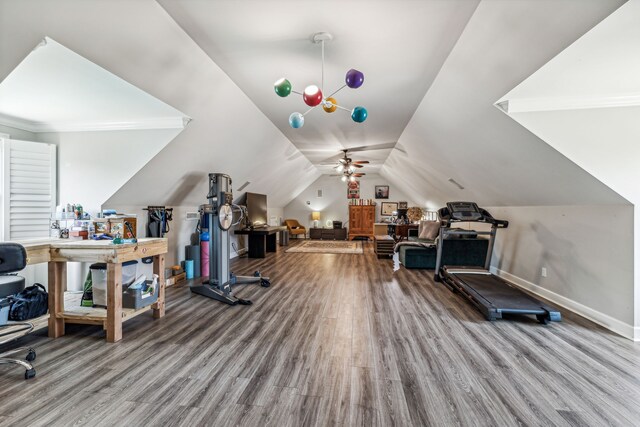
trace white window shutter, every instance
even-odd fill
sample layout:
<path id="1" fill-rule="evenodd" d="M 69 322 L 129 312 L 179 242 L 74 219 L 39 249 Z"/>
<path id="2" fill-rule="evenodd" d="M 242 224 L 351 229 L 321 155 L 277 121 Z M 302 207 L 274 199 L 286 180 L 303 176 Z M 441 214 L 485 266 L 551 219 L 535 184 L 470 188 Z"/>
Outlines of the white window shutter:
<path id="1" fill-rule="evenodd" d="M 55 212 L 56 200 L 56 146 L 51 144 L 6 139 L 0 140 L 2 159 L 2 193 L 0 200 L 2 207 L 2 240 L 17 240 L 37 238 L 44 238 L 49 236 L 49 220 L 51 213 Z"/>

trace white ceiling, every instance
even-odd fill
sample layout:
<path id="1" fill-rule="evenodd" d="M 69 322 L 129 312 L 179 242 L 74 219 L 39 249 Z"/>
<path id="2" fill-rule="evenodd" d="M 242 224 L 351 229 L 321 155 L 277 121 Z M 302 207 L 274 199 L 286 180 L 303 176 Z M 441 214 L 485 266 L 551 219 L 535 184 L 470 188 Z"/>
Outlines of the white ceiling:
<path id="1" fill-rule="evenodd" d="M 45 37 L 0 84 L 0 123 L 33 132 L 98 130 L 183 128 L 185 115 L 179 111 L 92 62 L 50 38 Z"/>
<path id="2" fill-rule="evenodd" d="M 477 5 L 479 0 L 313 1 L 286 0 L 262 1 L 159 0 L 159 2 L 187 33 L 308 159 L 325 173 L 331 173 L 331 167 L 321 165 L 344 148 L 381 145 L 388 147 L 397 141 L 457 40 Z M 328 115 L 320 107 L 306 115 L 304 128 L 292 129 L 288 123 L 288 116 L 295 111 L 303 113 L 309 108 L 297 94 L 282 99 L 274 93 L 273 82 L 285 76 L 300 93 L 309 84 L 321 84 L 321 46 L 311 42 L 311 35 L 320 31 L 330 32 L 335 38 L 325 45 L 325 92 L 329 93 L 343 85 L 346 71 L 353 67 L 365 73 L 365 83 L 357 90 L 346 88 L 336 95 L 339 104 L 349 108 L 361 105 L 367 108 L 370 117 L 361 125 L 352 121 L 348 112 L 339 110 Z M 372 161 L 365 171 L 376 172 L 391 152 L 390 148 L 356 152 L 351 158 Z"/>
<path id="3" fill-rule="evenodd" d="M 189 126 L 118 191 L 110 202 L 130 205 L 159 204 L 194 206 L 203 202 L 208 172 L 230 172 L 237 187 L 248 180 L 247 191 L 268 193 L 271 207 L 283 207 L 319 176 L 319 172 L 304 155 L 318 163 L 334 155 L 343 143 L 354 147 L 398 142 L 393 149 L 354 153 L 353 157 L 378 156 L 378 162 L 387 157 L 379 173 L 394 186 L 424 205 L 435 208 L 452 199 L 472 199 L 485 206 L 583 205 L 627 203 L 623 198 L 495 107 L 494 103 L 623 4 L 624 0 L 482 0 L 475 9 L 467 2 L 368 2 L 357 0 L 334 2 L 263 2 L 174 2 L 146 0 L 79 1 L 75 0 L 0 2 L 0 33 L 0 78 L 7 75 L 46 34 L 106 69 L 193 118 Z M 333 31 L 337 40 L 328 46 L 328 60 L 339 54 L 339 79 L 349 67 L 361 68 L 366 75 L 364 88 L 352 92 L 366 97 L 391 85 L 395 89 L 376 102 L 364 100 L 372 115 L 362 126 L 349 121 L 333 132 L 319 121 L 334 118 L 315 111 L 308 117 L 306 126 L 292 137 L 286 121 L 295 101 L 276 97 L 271 86 L 277 77 L 309 67 L 305 77 L 318 69 L 319 59 L 306 37 L 317 30 Z M 449 46 L 433 58 L 423 67 L 424 77 L 414 73 L 410 82 L 403 71 L 376 77 L 376 72 L 394 64 L 401 68 L 423 51 L 425 27 L 440 29 Z M 197 5 L 203 16 L 213 6 L 216 23 L 227 29 L 219 36 L 209 36 L 225 55 L 213 59 L 205 44 L 180 18 Z M 264 60 L 263 68 L 224 69 L 237 57 L 246 62 L 248 55 Z M 265 61 L 277 40 L 289 45 L 289 59 Z M 382 53 L 383 39 L 399 32 L 405 36 L 396 40 L 390 52 Z M 450 10 L 440 17 L 445 24 L 433 22 L 427 5 Z M 338 49 L 344 31 L 348 31 L 358 48 Z M 264 92 L 258 97 L 241 82 L 243 78 Z M 354 57 L 353 50 L 366 53 L 367 69 Z M 354 128 L 369 136 L 366 140 L 346 135 Z M 447 180 L 453 177 L 466 188 L 460 191 Z M 277 39 L 279 27 L 290 28 L 289 34 Z M 414 95 L 414 110 L 403 104 Z M 406 62 L 397 57 L 395 50 L 404 51 Z M 458 14 L 450 11 L 451 3 L 461 8 Z M 395 118 L 398 111 L 407 111 L 405 118 Z M 280 107 L 282 117 L 270 117 Z M 199 30 L 203 40 L 208 32 Z M 253 42 L 244 39 L 251 33 Z M 281 62 L 288 65 L 274 69 Z"/>
<path id="4" fill-rule="evenodd" d="M 640 169 L 638 165 L 640 157 L 640 68 L 640 0 L 630 0 L 507 94 L 500 100 L 508 102 L 507 114 L 512 118 L 636 205 L 640 201 Z"/>

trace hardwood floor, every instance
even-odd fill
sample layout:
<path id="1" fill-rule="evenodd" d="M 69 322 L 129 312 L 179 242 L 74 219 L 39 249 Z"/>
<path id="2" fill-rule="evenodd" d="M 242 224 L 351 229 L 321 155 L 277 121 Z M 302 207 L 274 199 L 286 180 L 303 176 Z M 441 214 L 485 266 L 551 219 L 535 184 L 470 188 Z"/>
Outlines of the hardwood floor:
<path id="1" fill-rule="evenodd" d="M 22 369 L 0 367 L 0 425 L 129 425 L 292 425 L 405 425 L 640 425 L 640 347 L 564 310 L 563 322 L 544 326 L 526 318 L 488 323 L 472 306 L 440 284 L 433 284 L 431 270 L 403 270 L 393 273 L 391 260 L 377 260 L 369 243 L 363 255 L 284 253 L 282 249 L 262 260 L 239 259 L 231 263 L 236 274 L 249 274 L 258 268 L 273 279 L 271 288 L 248 285 L 236 287 L 240 297 L 253 300 L 254 306 L 228 306 L 192 293 L 185 287 L 167 289 L 167 316 L 155 321 L 145 314 L 125 323 L 121 343 L 105 344 L 103 331 L 98 327 L 67 325 L 68 335 L 52 341 L 42 333 L 25 340 L 37 349 L 37 378 L 25 382 Z"/>

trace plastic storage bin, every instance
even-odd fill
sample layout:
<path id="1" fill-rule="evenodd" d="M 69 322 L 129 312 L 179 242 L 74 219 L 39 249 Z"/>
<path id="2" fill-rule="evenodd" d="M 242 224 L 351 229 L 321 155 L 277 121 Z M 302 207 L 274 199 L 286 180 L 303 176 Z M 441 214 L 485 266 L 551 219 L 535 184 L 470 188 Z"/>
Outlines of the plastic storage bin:
<path id="1" fill-rule="evenodd" d="M 94 305 L 102 306 L 106 307 L 107 303 L 106 289 L 107 285 L 107 270 L 106 263 L 94 263 L 90 267 L 92 282 L 93 301 Z M 127 285 L 133 282 L 136 278 L 138 261 L 134 260 L 122 263 L 122 281 L 123 289 Z"/>
<path id="2" fill-rule="evenodd" d="M 0 298 L 0 325 L 6 325 L 8 322 L 8 318 L 11 304 L 7 298 Z"/>
<path id="3" fill-rule="evenodd" d="M 158 298 L 160 284 L 156 283 L 153 292 L 144 292 L 143 288 L 132 289 L 128 286 L 125 287 L 123 293 L 122 304 L 124 308 L 136 309 L 140 309 L 156 302 Z M 146 280 L 146 285 L 151 285 L 153 281 L 151 280 Z"/>

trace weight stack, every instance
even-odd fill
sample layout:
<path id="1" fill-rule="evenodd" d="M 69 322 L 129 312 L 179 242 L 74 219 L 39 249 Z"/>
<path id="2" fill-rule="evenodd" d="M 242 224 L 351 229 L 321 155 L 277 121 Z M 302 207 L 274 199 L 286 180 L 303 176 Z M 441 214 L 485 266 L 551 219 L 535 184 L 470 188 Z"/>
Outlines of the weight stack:
<path id="1" fill-rule="evenodd" d="M 185 260 L 194 260 L 194 277 L 201 277 L 201 250 L 199 245 L 186 245 L 185 248 Z"/>

